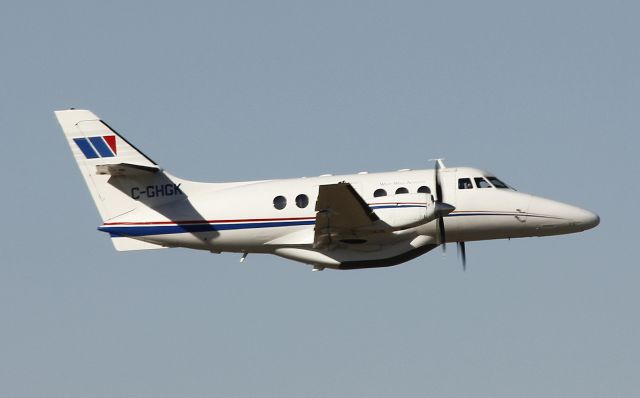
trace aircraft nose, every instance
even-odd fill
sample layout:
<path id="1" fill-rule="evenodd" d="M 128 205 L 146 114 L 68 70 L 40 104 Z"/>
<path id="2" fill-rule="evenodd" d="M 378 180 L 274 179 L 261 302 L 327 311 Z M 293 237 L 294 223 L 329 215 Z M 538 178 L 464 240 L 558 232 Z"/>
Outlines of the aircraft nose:
<path id="1" fill-rule="evenodd" d="M 533 217 L 529 217 L 528 222 L 531 221 L 531 224 L 535 224 L 539 229 L 551 231 L 555 230 L 556 233 L 568 233 L 584 231 L 593 228 L 599 224 L 600 220 L 598 215 L 587 210 L 571 205 L 543 198 L 536 197 L 532 201 L 530 208 L 530 212 Z"/>
<path id="2" fill-rule="evenodd" d="M 582 231 L 590 229 L 598 225 L 600 221 L 599 216 L 594 213 L 584 209 L 569 205 L 562 204 L 561 209 L 562 211 L 556 214 L 568 221 L 569 225 L 573 227 L 578 231 Z"/>
<path id="3" fill-rule="evenodd" d="M 600 217 L 596 214 L 587 210 L 581 209 L 581 213 L 574 219 L 574 222 L 585 230 L 593 228 L 597 226 L 600 222 Z"/>

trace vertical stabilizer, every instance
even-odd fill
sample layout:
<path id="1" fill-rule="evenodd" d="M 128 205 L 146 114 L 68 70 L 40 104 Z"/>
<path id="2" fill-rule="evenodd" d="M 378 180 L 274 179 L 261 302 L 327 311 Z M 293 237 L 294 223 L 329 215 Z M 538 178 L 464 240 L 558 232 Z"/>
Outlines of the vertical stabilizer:
<path id="1" fill-rule="evenodd" d="M 141 206 L 155 207 L 176 199 L 182 194 L 179 183 L 175 184 L 171 177 L 167 175 L 147 156 L 140 151 L 89 110 L 73 110 L 55 111 L 57 119 L 63 130 L 70 148 L 99 212 L 103 222 L 125 214 Z"/>

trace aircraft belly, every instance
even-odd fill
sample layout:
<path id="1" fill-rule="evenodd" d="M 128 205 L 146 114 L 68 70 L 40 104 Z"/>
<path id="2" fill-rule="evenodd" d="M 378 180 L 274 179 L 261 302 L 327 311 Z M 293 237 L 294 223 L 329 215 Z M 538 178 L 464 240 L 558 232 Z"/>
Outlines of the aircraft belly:
<path id="1" fill-rule="evenodd" d="M 204 233 L 177 233 L 173 234 L 154 235 L 135 237 L 139 240 L 164 246 L 171 247 L 180 247 L 203 250 L 208 250 L 209 246 L 206 241 L 206 237 Z"/>
<path id="2" fill-rule="evenodd" d="M 294 232 L 293 230 L 300 229 L 309 229 L 309 227 L 292 227 L 284 228 L 280 227 L 230 230 L 217 230 L 213 226 L 210 230 L 202 231 L 187 231 L 175 233 L 163 233 L 133 236 L 135 239 L 164 246 L 168 246 L 183 247 L 197 249 L 219 251 L 247 251 L 256 252 L 256 251 L 267 252 L 271 250 L 263 245 L 283 235 Z M 128 236 L 124 234 L 121 236 Z"/>
<path id="3" fill-rule="evenodd" d="M 293 226 L 291 227 L 266 227 L 249 229 L 227 230 L 218 231 L 218 235 L 210 240 L 210 244 L 215 247 L 234 247 L 247 248 L 266 245 L 273 241 L 283 240 L 290 234 L 294 235 L 300 232 L 310 230 L 312 236 L 313 230 L 307 226 Z M 296 239 L 289 244 L 311 244 L 313 240 L 309 241 L 302 240 L 303 238 Z M 262 251 L 267 251 L 263 246 Z"/>
<path id="4" fill-rule="evenodd" d="M 408 261 L 437 247 L 434 238 L 427 236 L 420 236 L 395 244 L 378 247 L 373 251 L 361 250 L 354 250 L 352 245 L 342 245 L 325 249 L 314 249 L 310 247 L 284 247 L 276 248 L 272 253 L 282 257 L 316 266 L 339 269 L 351 269 L 385 267 L 399 264 Z"/>

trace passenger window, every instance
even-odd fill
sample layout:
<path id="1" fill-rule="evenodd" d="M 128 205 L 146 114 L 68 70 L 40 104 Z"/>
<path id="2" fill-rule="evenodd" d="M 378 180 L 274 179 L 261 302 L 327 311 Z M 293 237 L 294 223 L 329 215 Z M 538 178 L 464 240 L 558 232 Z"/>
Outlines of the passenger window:
<path id="1" fill-rule="evenodd" d="M 374 197 L 379 197 L 386 196 L 387 194 L 387 192 L 383 189 L 377 189 L 374 193 Z"/>
<path id="2" fill-rule="evenodd" d="M 273 204 L 276 209 L 281 210 L 285 208 L 287 203 L 287 201 L 285 197 L 283 196 L 276 196 L 273 200 Z"/>
<path id="3" fill-rule="evenodd" d="M 421 186 L 417 189 L 417 193 L 423 193 L 430 194 L 431 192 L 429 187 L 427 186 Z"/>
<path id="4" fill-rule="evenodd" d="M 495 177 L 487 177 L 490 182 L 497 188 L 509 188 L 507 185 L 497 178 Z"/>
<path id="5" fill-rule="evenodd" d="M 408 189 L 404 187 L 399 187 L 395 192 L 395 194 L 407 194 L 409 193 Z"/>
<path id="6" fill-rule="evenodd" d="M 491 186 L 484 178 L 480 177 L 475 177 L 477 178 L 474 178 L 477 188 L 491 188 Z"/>
<path id="7" fill-rule="evenodd" d="M 458 181 L 458 188 L 461 189 L 471 189 L 473 188 L 472 183 L 470 178 L 460 178 Z"/>
<path id="8" fill-rule="evenodd" d="M 300 194 L 295 199 L 297 207 L 301 208 L 305 208 L 308 206 L 309 200 L 306 194 Z"/>

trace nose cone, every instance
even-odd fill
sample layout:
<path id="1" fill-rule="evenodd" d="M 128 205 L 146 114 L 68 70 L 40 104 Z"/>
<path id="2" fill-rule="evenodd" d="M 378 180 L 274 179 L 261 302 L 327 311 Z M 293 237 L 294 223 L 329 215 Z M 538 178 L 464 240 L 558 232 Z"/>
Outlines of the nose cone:
<path id="1" fill-rule="evenodd" d="M 536 228 L 543 235 L 547 235 L 571 233 L 584 231 L 593 228 L 599 224 L 600 219 L 597 214 L 581 208 L 567 204 L 543 198 L 533 197 L 529 209 L 529 215 L 527 219 L 527 224 Z"/>
<path id="2" fill-rule="evenodd" d="M 581 230 L 587 230 L 596 227 L 600 223 L 600 219 L 598 215 L 592 212 L 580 208 L 581 213 L 574 218 L 575 224 L 583 229 Z"/>

